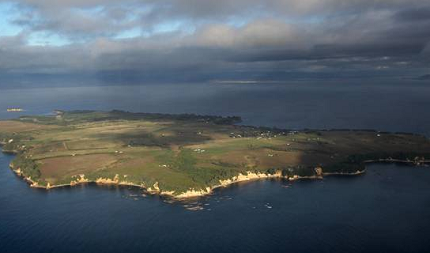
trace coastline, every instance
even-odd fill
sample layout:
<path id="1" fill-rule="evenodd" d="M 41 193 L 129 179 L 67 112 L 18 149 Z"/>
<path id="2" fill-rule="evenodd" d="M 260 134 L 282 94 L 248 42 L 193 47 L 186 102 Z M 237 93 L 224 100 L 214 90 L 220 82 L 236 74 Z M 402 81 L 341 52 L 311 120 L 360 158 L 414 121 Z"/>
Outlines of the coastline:
<path id="1" fill-rule="evenodd" d="M 321 180 L 329 176 L 357 176 L 365 173 L 367 169 L 359 170 L 350 173 L 340 172 L 323 172 L 322 168 L 315 168 L 316 174 L 311 176 L 301 176 L 297 175 L 287 176 L 283 176 L 280 170 L 273 174 L 263 173 L 247 171 L 246 174 L 239 173 L 238 175 L 229 179 L 219 180 L 219 184 L 200 189 L 192 188 L 184 192 L 166 191 L 160 189 L 157 182 L 151 186 L 147 186 L 144 184 L 138 184 L 127 181 L 123 181 L 119 180 L 119 175 L 116 175 L 113 179 L 109 178 L 98 178 L 95 180 L 90 180 L 81 175 L 67 184 L 52 185 L 48 184 L 47 186 L 40 185 L 30 177 L 26 177 L 22 172 L 20 168 L 15 168 L 12 161 L 9 165 L 10 169 L 18 176 L 22 178 L 26 182 L 33 188 L 43 189 L 47 190 L 65 187 L 73 187 L 78 185 L 89 184 L 104 185 L 127 186 L 135 187 L 144 190 L 147 194 L 163 196 L 177 200 L 181 200 L 206 196 L 212 194 L 215 189 L 224 188 L 237 183 L 246 182 L 250 182 L 263 179 L 283 179 L 291 181 L 306 180 Z M 370 160 L 364 161 L 365 164 L 380 163 L 399 163 L 411 166 L 419 166 L 425 164 L 429 164 L 430 160 L 412 161 L 408 160 L 388 159 L 380 159 L 376 160 Z M 3 153 L 15 155 L 19 153 L 17 150 L 2 150 Z M 4 143 L 0 143 L 0 147 L 4 145 Z"/>
<path id="2" fill-rule="evenodd" d="M 106 178 L 99 178 L 95 180 L 89 180 L 83 175 L 67 184 L 52 185 L 48 184 L 47 186 L 40 185 L 30 177 L 27 177 L 22 173 L 20 168 L 15 168 L 12 161 L 9 165 L 10 169 L 18 176 L 22 178 L 31 188 L 35 188 L 47 190 L 66 187 L 72 187 L 80 185 L 88 184 L 105 185 L 126 186 L 136 187 L 145 191 L 145 193 L 167 197 L 178 200 L 181 200 L 206 196 L 212 194 L 215 189 L 228 187 L 231 185 L 244 182 L 250 182 L 265 179 L 283 179 L 291 181 L 306 180 L 322 180 L 326 176 L 338 175 L 343 176 L 354 176 L 364 174 L 366 170 L 359 171 L 352 173 L 322 173 L 322 175 L 302 176 L 294 175 L 290 177 L 286 176 L 282 176 L 281 171 L 274 174 L 248 172 L 246 175 L 241 173 L 229 179 L 219 181 L 219 184 L 213 186 L 209 186 L 203 189 L 189 189 L 188 191 L 177 193 L 173 191 L 164 191 L 159 188 L 157 182 L 152 186 L 147 186 L 143 184 L 138 184 L 126 181 L 120 181 L 117 174 L 114 179 Z"/>
<path id="3" fill-rule="evenodd" d="M 283 179 L 291 181 L 306 180 L 321 180 L 326 176 L 357 176 L 365 173 L 365 170 L 353 172 L 354 173 L 322 173 L 321 175 L 305 176 L 294 175 L 289 177 L 287 176 L 282 176 L 281 171 L 274 174 L 248 172 L 246 175 L 241 173 L 229 179 L 219 181 L 219 184 L 213 186 L 209 186 L 203 189 L 189 189 L 188 191 L 177 193 L 173 191 L 164 191 L 159 188 L 157 182 L 152 186 L 147 186 L 143 184 L 138 184 L 126 181 L 120 181 L 117 174 L 114 179 L 106 178 L 99 178 L 95 180 L 89 180 L 83 175 L 67 184 L 52 185 L 48 184 L 47 186 L 40 185 L 30 177 L 27 177 L 22 173 L 20 168 L 15 168 L 12 161 L 9 166 L 12 171 L 18 176 L 22 178 L 31 188 L 35 188 L 47 190 L 66 187 L 71 187 L 88 184 L 104 185 L 127 186 L 135 187 L 144 190 L 146 194 L 157 195 L 170 198 L 177 200 L 182 200 L 206 196 L 212 194 L 215 189 L 228 187 L 231 185 L 244 182 L 250 182 L 265 179 Z"/>
<path id="4" fill-rule="evenodd" d="M 24 176 L 19 169 L 15 169 L 11 162 L 10 167 L 15 174 L 23 179 L 33 188 L 49 190 L 58 188 L 71 187 L 87 184 L 105 185 L 124 186 L 129 186 L 138 188 L 144 190 L 146 194 L 157 195 L 170 198 L 177 200 L 181 200 L 202 197 L 212 194 L 214 190 L 228 187 L 234 184 L 246 182 L 251 182 L 263 179 L 282 179 L 291 181 L 308 180 L 322 180 L 326 177 L 335 176 L 343 176 L 350 177 L 362 175 L 366 173 L 366 169 L 358 170 L 355 172 L 348 173 L 342 172 L 332 172 L 322 173 L 321 175 L 305 176 L 294 175 L 290 177 L 286 176 L 282 176 L 280 172 L 274 174 L 258 173 L 250 172 L 246 175 L 239 173 L 238 175 L 226 180 L 220 180 L 220 184 L 204 188 L 205 189 L 190 189 L 187 191 L 177 194 L 173 191 L 164 191 L 159 188 L 157 182 L 152 186 L 147 186 L 143 184 L 138 184 L 126 181 L 120 181 L 117 179 L 103 178 L 99 178 L 95 180 L 89 180 L 83 177 L 68 184 L 42 186 L 30 178 Z M 393 160 L 379 160 L 375 162 L 366 162 L 367 164 L 376 163 L 393 163 Z M 411 161 L 403 161 L 400 163 L 403 163 L 414 166 L 419 166 Z M 424 162 L 428 163 L 429 161 Z"/>

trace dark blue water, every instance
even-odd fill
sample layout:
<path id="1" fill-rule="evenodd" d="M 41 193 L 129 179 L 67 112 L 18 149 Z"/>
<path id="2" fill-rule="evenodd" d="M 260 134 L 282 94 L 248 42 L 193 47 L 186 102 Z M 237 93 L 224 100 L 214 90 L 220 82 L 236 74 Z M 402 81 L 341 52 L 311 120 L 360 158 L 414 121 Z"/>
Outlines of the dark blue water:
<path id="1" fill-rule="evenodd" d="M 196 201 L 173 204 L 154 196 L 142 196 L 142 191 L 128 188 L 85 186 L 48 191 L 33 189 L 11 172 L 8 165 L 13 156 L 0 154 L 0 252 L 251 252 L 430 252 L 430 168 L 387 165 L 371 165 L 366 175 L 349 178 L 329 178 L 319 181 L 288 182 L 275 180 L 259 181 L 234 186 L 216 191 L 214 195 Z M 22 107 L 30 114 L 48 113 L 54 109 L 121 109 L 152 112 L 193 112 L 205 114 L 242 115 L 247 124 L 268 125 L 289 128 L 374 128 L 382 130 L 416 132 L 430 135 L 430 87 L 393 87 L 353 86 L 345 87 L 308 85 L 258 86 L 169 85 L 160 86 L 8 90 L 0 92 L 0 108 Z M 1 119 L 19 115 L 0 112 Z"/>
<path id="2" fill-rule="evenodd" d="M 80 109 L 109 110 L 119 109 L 137 112 L 190 113 L 218 115 L 232 115 L 243 116 L 244 124 L 255 125 L 274 126 L 291 129 L 311 128 L 316 129 L 338 128 L 371 129 L 390 131 L 405 131 L 430 135 L 430 85 L 415 84 L 401 85 L 379 85 L 313 84 L 301 83 L 297 84 L 232 85 L 210 84 L 190 84 L 156 85 L 96 87 L 66 88 L 51 88 L 0 90 L 0 118 L 16 117 L 16 114 L 5 113 L 5 109 L 9 107 L 21 107 L 27 110 L 24 114 L 35 114 L 48 113 L 55 109 L 73 110 Z"/>

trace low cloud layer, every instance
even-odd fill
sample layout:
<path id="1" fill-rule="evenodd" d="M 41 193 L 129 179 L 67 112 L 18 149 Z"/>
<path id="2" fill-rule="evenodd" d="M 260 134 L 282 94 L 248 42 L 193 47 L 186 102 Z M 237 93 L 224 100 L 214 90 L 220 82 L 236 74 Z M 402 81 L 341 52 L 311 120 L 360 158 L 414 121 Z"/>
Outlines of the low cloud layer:
<path id="1" fill-rule="evenodd" d="M 422 0 L 353 0 L 349 1 L 331 0 L 238 0 L 234 1 L 162 0 L 155 1 L 113 0 L 45 0 L 0 1 L 0 5 L 6 5 L 15 14 L 3 22 L 17 30 L 13 35 L 0 35 L 0 81 L 31 75 L 56 76 L 83 76 L 101 79 L 161 82 L 246 80 L 269 81 L 281 81 L 302 79 L 365 78 L 381 78 L 387 80 L 412 79 L 430 74 L 430 3 Z M 34 43 L 36 35 L 39 42 Z M 45 39 L 47 43 L 39 43 Z"/>

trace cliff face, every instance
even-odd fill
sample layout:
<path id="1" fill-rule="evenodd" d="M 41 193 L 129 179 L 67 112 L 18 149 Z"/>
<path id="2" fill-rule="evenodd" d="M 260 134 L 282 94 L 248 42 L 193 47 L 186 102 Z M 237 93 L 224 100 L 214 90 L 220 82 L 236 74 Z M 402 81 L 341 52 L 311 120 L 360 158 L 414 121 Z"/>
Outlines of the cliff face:
<path id="1" fill-rule="evenodd" d="M 214 189 L 222 187 L 226 187 L 232 184 L 249 181 L 272 178 L 282 178 L 287 179 L 291 181 L 295 180 L 308 178 L 309 179 L 321 179 L 323 175 L 322 172 L 322 168 L 319 168 L 320 175 L 302 177 L 297 175 L 289 176 L 283 176 L 281 171 L 277 171 L 275 174 L 261 173 L 248 171 L 247 173 L 239 173 L 238 175 L 226 180 L 220 180 L 218 185 L 217 185 L 203 189 L 191 189 L 187 191 L 173 196 L 179 198 L 186 198 L 202 196 L 210 194 Z"/>
<path id="2" fill-rule="evenodd" d="M 210 194 L 212 191 L 213 190 L 209 187 L 208 187 L 205 189 L 197 190 L 193 189 L 189 190 L 178 195 L 174 195 L 172 196 L 179 199 L 188 198 L 198 197 Z"/>
<path id="3" fill-rule="evenodd" d="M 241 173 L 234 177 L 230 179 L 224 180 L 220 180 L 220 186 L 226 186 L 231 184 L 234 183 L 252 180 L 264 178 L 278 178 L 282 177 L 282 175 L 280 171 L 272 175 L 270 174 L 262 173 L 248 172 L 244 174 Z"/>
<path id="4" fill-rule="evenodd" d="M 80 174 L 79 177 L 74 180 L 70 182 L 70 186 L 74 186 L 78 184 L 88 183 L 89 181 L 89 179 L 85 178 L 85 174 Z"/>

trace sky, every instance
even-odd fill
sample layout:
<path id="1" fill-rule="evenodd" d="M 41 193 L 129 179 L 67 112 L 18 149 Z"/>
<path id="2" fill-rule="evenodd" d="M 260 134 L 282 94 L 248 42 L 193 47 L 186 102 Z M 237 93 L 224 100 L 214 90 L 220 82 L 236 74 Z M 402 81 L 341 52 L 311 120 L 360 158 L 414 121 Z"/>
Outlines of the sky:
<path id="1" fill-rule="evenodd" d="M 0 0 L 0 85 L 13 81 L 30 81 L 34 78 L 51 79 L 95 79 L 123 82 L 236 82 L 240 83 L 257 82 L 282 82 L 298 80 L 377 80 L 388 82 L 397 80 L 420 80 L 425 81 L 430 79 L 430 0 L 204 0 L 30 0 L 8 1 Z"/>

